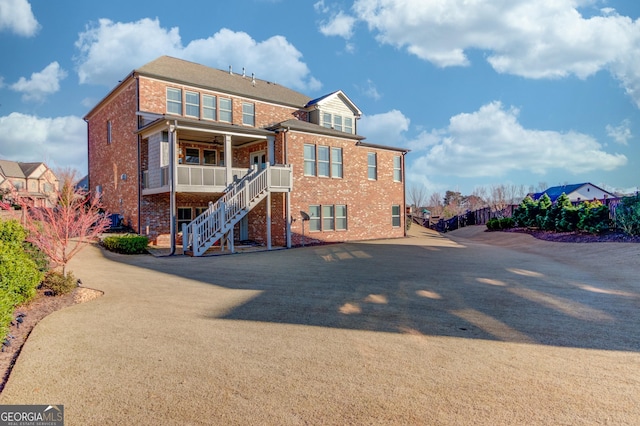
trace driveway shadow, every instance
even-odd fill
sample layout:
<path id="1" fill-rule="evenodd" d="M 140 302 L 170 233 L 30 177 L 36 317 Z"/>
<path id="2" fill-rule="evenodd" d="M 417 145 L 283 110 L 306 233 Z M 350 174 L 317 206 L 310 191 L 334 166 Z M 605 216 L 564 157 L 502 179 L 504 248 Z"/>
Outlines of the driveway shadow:
<path id="1" fill-rule="evenodd" d="M 432 240 L 426 238 L 338 244 L 268 252 L 199 258 L 179 257 L 155 258 L 139 256 L 131 257 L 108 255 L 112 259 L 230 289 L 253 290 L 256 296 L 220 315 L 213 299 L 207 318 L 293 324 L 429 336 L 444 336 L 571 347 L 631 351 L 640 351 L 640 332 L 637 326 L 640 319 L 640 283 L 609 283 L 592 270 L 559 262 L 548 256 L 463 240 L 457 243 L 441 236 L 431 236 Z"/>

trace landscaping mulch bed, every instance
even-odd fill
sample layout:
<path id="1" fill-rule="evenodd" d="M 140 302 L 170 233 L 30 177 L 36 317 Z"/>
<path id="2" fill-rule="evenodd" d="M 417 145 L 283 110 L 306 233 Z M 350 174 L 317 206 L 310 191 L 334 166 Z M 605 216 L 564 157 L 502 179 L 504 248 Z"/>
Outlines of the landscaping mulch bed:
<path id="1" fill-rule="evenodd" d="M 27 304 L 17 307 L 14 312 L 14 321 L 10 328 L 9 335 L 6 340 L 7 345 L 1 344 L 2 350 L 0 354 L 0 392 L 2 392 L 20 352 L 30 333 L 37 323 L 45 317 L 50 314 L 65 307 L 92 300 L 102 295 L 102 292 L 84 287 L 78 287 L 71 292 L 65 295 L 51 296 L 43 289 L 38 290 L 36 297 Z M 17 317 L 22 314 L 24 315 L 21 323 L 17 321 Z"/>
<path id="2" fill-rule="evenodd" d="M 605 242 L 628 243 L 640 243 L 640 236 L 632 236 L 619 232 L 608 232 L 600 234 L 593 234 L 577 232 L 556 232 L 524 228 L 514 228 L 509 230 L 504 230 L 504 232 L 508 232 L 527 233 L 538 239 L 547 241 L 558 242 L 581 243 Z"/>

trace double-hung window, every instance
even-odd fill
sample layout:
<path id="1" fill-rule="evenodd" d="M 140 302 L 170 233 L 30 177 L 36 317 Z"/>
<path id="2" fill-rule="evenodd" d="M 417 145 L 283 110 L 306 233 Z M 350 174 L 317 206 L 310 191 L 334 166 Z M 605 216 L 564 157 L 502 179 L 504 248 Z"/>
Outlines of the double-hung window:
<path id="1" fill-rule="evenodd" d="M 219 117 L 220 121 L 232 123 L 232 103 L 231 99 L 225 98 L 219 98 Z"/>
<path id="2" fill-rule="evenodd" d="M 322 126 L 328 128 L 332 128 L 333 126 L 332 119 L 332 115 L 329 113 L 322 113 Z"/>
<path id="3" fill-rule="evenodd" d="M 342 117 L 338 115 L 335 115 L 334 118 L 334 129 L 338 131 L 342 131 L 343 130 L 342 121 Z"/>
<path id="4" fill-rule="evenodd" d="M 318 156 L 317 167 L 318 177 L 330 177 L 330 151 L 328 146 L 317 146 L 317 152 Z"/>
<path id="5" fill-rule="evenodd" d="M 391 219 L 392 217 L 392 226 L 395 227 L 400 227 L 401 225 L 400 206 L 398 205 L 393 205 L 392 208 Z"/>
<path id="6" fill-rule="evenodd" d="M 395 182 L 401 182 L 402 180 L 402 170 L 401 157 L 399 156 L 394 156 L 393 161 L 393 178 Z"/>
<path id="7" fill-rule="evenodd" d="M 334 216 L 334 205 L 322 205 L 322 231 L 331 231 L 335 229 Z"/>
<path id="8" fill-rule="evenodd" d="M 173 88 L 167 88 L 167 113 L 173 114 L 182 115 L 182 90 Z"/>
<path id="9" fill-rule="evenodd" d="M 331 177 L 336 178 L 343 178 L 343 167 L 342 152 L 342 148 L 331 148 Z"/>
<path id="10" fill-rule="evenodd" d="M 109 119 L 109 121 L 107 121 L 107 144 L 111 144 L 112 142 L 112 123 Z"/>
<path id="11" fill-rule="evenodd" d="M 321 231 L 321 213 L 319 205 L 311 205 L 309 208 L 309 214 L 310 218 L 309 223 L 309 231 Z"/>
<path id="12" fill-rule="evenodd" d="M 243 124 L 246 125 L 251 126 L 255 126 L 255 104 L 251 103 L 243 103 L 242 106 L 242 111 L 243 115 L 242 116 Z"/>
<path id="13" fill-rule="evenodd" d="M 335 230 L 347 230 L 347 205 L 335 205 Z"/>
<path id="14" fill-rule="evenodd" d="M 200 98 L 199 93 L 186 91 L 185 94 L 185 115 L 187 116 L 199 118 L 200 116 Z"/>
<path id="15" fill-rule="evenodd" d="M 376 180 L 377 178 L 377 162 L 376 153 L 368 153 L 367 157 L 368 165 L 368 179 L 371 180 Z"/>
<path id="16" fill-rule="evenodd" d="M 202 97 L 203 109 L 202 113 L 204 119 L 215 120 L 217 119 L 216 110 L 216 97 L 211 95 L 203 95 Z"/>
<path id="17" fill-rule="evenodd" d="M 343 131 L 347 133 L 353 134 L 353 119 L 350 117 L 345 117 L 344 120 L 344 127 Z"/>
<path id="18" fill-rule="evenodd" d="M 304 147 L 304 175 L 309 176 L 316 176 L 316 158 L 315 145 L 305 144 Z"/>

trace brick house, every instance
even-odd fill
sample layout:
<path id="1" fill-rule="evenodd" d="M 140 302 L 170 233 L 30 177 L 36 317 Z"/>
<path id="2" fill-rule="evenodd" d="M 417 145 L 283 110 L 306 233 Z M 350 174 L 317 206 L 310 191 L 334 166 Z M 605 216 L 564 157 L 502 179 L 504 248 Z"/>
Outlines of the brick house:
<path id="1" fill-rule="evenodd" d="M 215 242 L 234 249 L 234 241 L 250 240 L 270 247 L 399 237 L 405 236 L 404 159 L 406 149 L 367 143 L 357 133 L 357 121 L 362 113 L 341 90 L 315 100 L 275 83 L 242 74 L 219 70 L 171 57 L 163 56 L 133 71 L 85 116 L 88 127 L 89 189 L 100 195 L 107 211 L 121 215 L 125 224 L 149 238 L 154 243 L 170 241 L 173 248 L 182 242 L 186 253 L 200 255 Z"/>
<path id="2" fill-rule="evenodd" d="M 33 205 L 37 207 L 50 207 L 55 204 L 59 182 L 58 179 L 51 169 L 45 163 L 39 162 L 18 162 L 6 160 L 0 160 L 0 193 L 5 194 L 9 197 L 11 191 L 16 191 L 21 197 L 28 198 Z M 7 203 L 2 203 L 5 208 Z"/>

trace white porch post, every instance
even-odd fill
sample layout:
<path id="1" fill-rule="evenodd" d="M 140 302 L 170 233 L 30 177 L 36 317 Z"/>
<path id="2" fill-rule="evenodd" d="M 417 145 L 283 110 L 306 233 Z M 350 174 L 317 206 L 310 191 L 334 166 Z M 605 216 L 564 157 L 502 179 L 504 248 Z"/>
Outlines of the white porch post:
<path id="1" fill-rule="evenodd" d="M 271 229 L 271 192 L 269 191 L 267 195 L 266 201 L 267 205 L 266 214 L 266 222 L 267 242 L 267 250 L 271 250 L 272 248 Z"/>
<path id="2" fill-rule="evenodd" d="M 231 139 L 231 135 L 224 135 L 224 162 L 226 174 L 226 184 L 227 186 L 231 184 L 233 179 L 232 166 L 232 162 Z"/>
<path id="3" fill-rule="evenodd" d="M 292 217 L 291 215 L 290 192 L 286 192 L 286 196 L 285 200 L 286 204 L 286 244 L 287 248 L 291 248 L 292 244 L 291 231 L 291 221 Z"/>
<path id="4" fill-rule="evenodd" d="M 267 136 L 267 160 L 270 165 L 274 165 L 275 163 L 275 136 Z"/>

